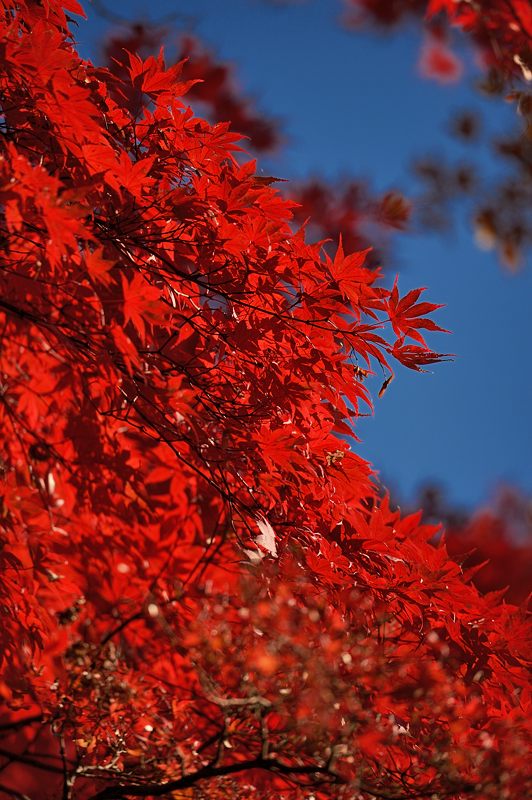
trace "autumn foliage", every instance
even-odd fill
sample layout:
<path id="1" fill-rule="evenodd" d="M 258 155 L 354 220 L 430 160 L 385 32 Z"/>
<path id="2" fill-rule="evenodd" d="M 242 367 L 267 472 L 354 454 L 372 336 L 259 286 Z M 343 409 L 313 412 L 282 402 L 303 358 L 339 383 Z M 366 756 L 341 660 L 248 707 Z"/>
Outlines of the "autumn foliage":
<path id="1" fill-rule="evenodd" d="M 369 466 L 345 441 L 372 403 L 363 381 L 369 371 L 421 370 L 443 358 L 426 345 L 424 333 L 441 330 L 431 316 L 439 308 L 418 290 L 385 289 L 366 252 L 345 250 L 341 240 L 332 255 L 292 225 L 294 208 L 241 152 L 242 142 L 227 122 L 211 124 L 191 113 L 186 97 L 209 64 L 166 66 L 163 57 L 124 55 L 120 71 L 96 67 L 78 57 L 69 29 L 69 15 L 84 13 L 76 0 L 3 0 L 2 7 L 0 186 L 1 263 L 0 284 L 2 470 L 0 570 L 1 646 L 0 795 L 37 800 L 144 797 L 201 798 L 510 798 L 526 792 L 530 700 L 525 612 L 496 593 L 481 594 L 472 582 L 474 570 L 460 567 L 418 513 L 405 516 L 381 495 Z"/>

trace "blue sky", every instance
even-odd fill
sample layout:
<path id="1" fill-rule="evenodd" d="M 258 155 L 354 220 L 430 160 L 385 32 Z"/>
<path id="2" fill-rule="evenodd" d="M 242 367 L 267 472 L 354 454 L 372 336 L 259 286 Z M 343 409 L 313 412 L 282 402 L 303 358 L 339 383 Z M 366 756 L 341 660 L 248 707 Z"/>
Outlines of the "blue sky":
<path id="1" fill-rule="evenodd" d="M 223 58 L 234 63 L 240 86 L 255 97 L 259 108 L 278 119 L 287 142 L 279 156 L 259 162 L 266 173 L 288 178 L 319 175 L 334 179 L 347 174 L 370 179 L 376 189 L 413 188 L 407 164 L 423 154 L 459 156 L 462 148 L 445 133 L 453 110 L 476 107 L 491 130 L 504 130 L 513 112 L 503 104 L 483 100 L 469 88 L 470 81 L 444 87 L 418 77 L 416 67 L 421 37 L 415 26 L 388 37 L 343 30 L 337 22 L 342 3 L 326 0 L 276 7 L 259 0 L 184 0 L 180 3 L 107 0 L 112 12 L 132 19 L 157 21 L 177 9 L 193 18 L 187 24 Z M 360 421 L 358 452 L 373 463 L 386 484 L 411 501 L 419 487 L 429 481 L 437 481 L 454 503 L 473 507 L 487 500 L 501 482 L 509 482 L 532 491 L 532 377 L 530 350 L 532 339 L 532 264 L 513 277 L 502 269 L 493 255 L 475 249 L 467 223 L 458 221 L 456 229 L 445 235 L 409 235 L 396 237 L 395 263 L 402 292 L 417 286 L 428 286 L 427 299 L 447 304 L 437 315 L 437 321 L 453 332 L 452 336 L 440 335 L 429 340 L 434 349 L 456 353 L 455 361 L 435 366 L 430 374 L 421 375 L 402 369 L 382 399 L 376 401 L 375 418 Z M 110 24 L 95 15 L 86 3 L 90 21 L 80 24 L 77 36 L 82 54 L 96 62 L 100 60 L 100 44 Z M 493 168 L 487 153 L 480 162 L 486 170 Z M 175 19 L 176 40 L 181 20 Z"/>

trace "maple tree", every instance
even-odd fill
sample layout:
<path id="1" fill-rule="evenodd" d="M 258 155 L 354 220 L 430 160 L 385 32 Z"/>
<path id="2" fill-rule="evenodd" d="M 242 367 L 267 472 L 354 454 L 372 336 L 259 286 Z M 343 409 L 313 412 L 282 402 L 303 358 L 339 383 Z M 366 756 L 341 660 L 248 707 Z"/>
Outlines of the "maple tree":
<path id="1" fill-rule="evenodd" d="M 370 467 L 346 442 L 359 415 L 372 404 L 364 380 L 368 372 L 383 369 L 388 384 L 395 368 L 421 369 L 445 357 L 426 346 L 424 331 L 442 331 L 431 315 L 440 307 L 414 290 L 401 297 L 397 281 L 387 290 L 367 250 L 352 251 L 342 239 L 332 251 L 292 226 L 296 208 L 246 159 L 241 138 L 226 122 L 207 123 L 186 104 L 204 71 L 222 86 L 227 79 L 193 49 L 189 62 L 166 67 L 163 56 L 123 53 L 112 71 L 80 59 L 73 43 L 70 14 L 84 14 L 76 0 L 2 0 L 0 207 L 2 266 L 0 277 L 2 470 L 0 567 L 1 645 L 0 792 L 7 797 L 108 800 L 131 797 L 413 798 L 507 798 L 527 791 L 530 701 L 526 610 L 503 600 L 503 592 L 481 593 L 472 582 L 476 572 L 452 559 L 436 525 L 423 523 L 421 512 L 403 515 L 378 488 Z"/>
<path id="2" fill-rule="evenodd" d="M 463 78 L 464 68 L 455 45 L 470 45 L 483 78 L 475 83 L 481 94 L 513 102 L 518 112 L 514 126 L 503 135 L 490 135 L 483 129 L 482 120 L 469 109 L 455 114 L 449 130 L 458 141 L 472 144 L 468 158 L 457 163 L 428 154 L 415 160 L 411 170 L 420 190 L 409 189 L 408 196 L 396 185 L 378 194 L 367 181 L 351 175 L 331 186 L 330 181 L 318 176 L 289 184 L 287 195 L 298 203 L 294 210 L 295 220 L 302 224 L 310 221 L 310 232 L 318 238 L 336 241 L 340 233 L 349 249 L 373 248 L 369 259 L 375 265 L 388 261 L 391 240 L 397 232 L 417 227 L 436 232 L 448 231 L 457 212 L 471 218 L 475 241 L 483 250 L 495 249 L 502 264 L 513 271 L 521 267 L 532 245 L 532 182 L 531 177 L 532 97 L 528 84 L 532 69 L 531 51 L 532 17 L 527 2 L 494 2 L 490 0 L 474 3 L 374 0 L 347 0 L 343 23 L 357 30 L 373 25 L 386 31 L 412 19 L 420 21 L 425 37 L 420 51 L 419 70 L 424 77 L 451 84 Z M 178 48 L 186 79 L 201 79 L 191 86 L 187 96 L 199 111 L 215 121 L 231 121 L 233 128 L 248 137 L 248 144 L 256 153 L 275 152 L 283 141 L 279 122 L 256 110 L 253 101 L 242 93 L 232 67 L 220 60 L 196 37 L 186 33 L 180 37 Z M 95 2 L 99 14 L 119 27 L 105 40 L 105 55 L 108 67 L 114 73 L 123 77 L 123 50 L 150 53 L 167 38 L 174 40 L 174 28 L 162 23 L 133 22 L 109 10 L 102 2 Z M 482 149 L 499 163 L 495 175 L 484 175 L 476 157 Z M 177 20 L 186 27 L 191 21 L 177 13 Z M 138 102 L 131 87 L 129 103 Z"/>

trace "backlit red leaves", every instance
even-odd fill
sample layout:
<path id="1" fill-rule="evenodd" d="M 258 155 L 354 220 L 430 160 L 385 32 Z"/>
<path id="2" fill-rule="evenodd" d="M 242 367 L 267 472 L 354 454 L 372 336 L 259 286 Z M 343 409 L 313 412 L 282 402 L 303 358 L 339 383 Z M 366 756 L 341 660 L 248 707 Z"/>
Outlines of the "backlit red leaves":
<path id="1" fill-rule="evenodd" d="M 162 49 L 157 58 L 150 56 L 145 61 L 134 53 L 129 53 L 129 72 L 132 83 L 145 93 L 156 95 L 163 92 L 170 92 L 174 98 L 187 93 L 196 81 L 188 81 L 181 83 L 177 80 L 180 76 L 185 62 L 182 61 L 167 69 L 164 62 Z"/>
<path id="2" fill-rule="evenodd" d="M 434 352 L 427 348 L 414 345 L 407 345 L 403 344 L 399 341 L 394 346 L 392 350 L 393 356 L 405 366 L 416 371 L 425 371 L 421 368 L 426 365 L 434 364 L 446 359 L 449 355 Z"/>
<path id="3" fill-rule="evenodd" d="M 239 140 L 227 125 L 196 118 L 178 99 L 187 88 L 183 64 L 167 69 L 162 58 L 131 56 L 112 74 L 81 60 L 73 48 L 63 8 L 77 12 L 77 4 L 44 3 L 19 3 L 0 19 L 3 44 L 0 215 L 2 262 L 0 273 L 1 400 L 0 587 L 2 666 L 2 786 L 17 796 L 110 800 L 117 795 L 172 795 L 192 788 L 214 797 L 248 798 L 250 784 L 260 797 L 340 799 L 347 788 L 361 797 L 463 796 L 474 786 L 480 800 L 523 795 L 526 740 L 524 617 L 498 594 L 482 597 L 468 581 L 418 513 L 404 518 L 380 493 L 370 466 L 345 441 L 370 397 L 364 378 L 391 356 L 416 371 L 442 358 L 426 346 L 420 331 L 442 330 L 428 317 L 439 306 L 380 284 L 380 272 L 367 264 L 368 250 L 348 252 L 341 240 L 334 258 L 290 228 L 294 205 L 233 156 Z M 400 223 L 407 212 L 398 199 L 388 199 L 388 213 Z"/>
<path id="4" fill-rule="evenodd" d="M 147 177 L 152 167 L 155 160 L 153 156 L 136 161 L 132 161 L 127 154 L 122 153 L 120 158 L 119 169 L 117 176 L 117 188 L 124 189 L 132 194 L 137 196 L 141 194 L 142 190 L 150 187 L 154 183 L 154 179 Z"/>
<path id="5" fill-rule="evenodd" d="M 396 277 L 387 305 L 390 320 L 394 331 L 398 338 L 410 337 L 419 342 L 422 346 L 426 347 L 426 343 L 419 329 L 445 332 L 445 329 L 439 326 L 425 316 L 442 307 L 442 305 L 426 302 L 417 302 L 425 288 L 412 290 L 401 299 L 398 292 L 398 281 Z"/>
<path id="6" fill-rule="evenodd" d="M 369 289 L 378 277 L 364 266 L 369 249 L 345 256 L 341 238 L 334 260 L 328 262 L 329 273 L 339 288 L 341 293 L 355 307 L 373 296 L 373 292 Z"/>

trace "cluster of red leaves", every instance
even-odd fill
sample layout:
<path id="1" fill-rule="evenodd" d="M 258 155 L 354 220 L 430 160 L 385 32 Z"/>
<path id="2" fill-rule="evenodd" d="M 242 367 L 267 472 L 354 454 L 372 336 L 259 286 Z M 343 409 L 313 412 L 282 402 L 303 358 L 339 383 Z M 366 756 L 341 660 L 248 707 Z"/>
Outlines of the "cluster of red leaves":
<path id="1" fill-rule="evenodd" d="M 341 236 L 347 250 L 374 248 L 367 261 L 375 266 L 380 262 L 379 256 L 386 251 L 390 234 L 405 227 L 410 215 L 410 204 L 400 193 L 391 191 L 377 198 L 363 182 L 351 180 L 344 185 L 332 186 L 317 178 L 298 185 L 289 184 L 288 191 L 290 199 L 296 203 L 293 209 L 293 221 L 298 225 L 310 224 L 312 237 L 337 242 Z M 195 38 L 184 36 L 181 41 L 179 60 L 182 66 L 181 79 L 190 81 L 186 97 L 216 122 L 230 121 L 232 128 L 248 138 L 250 147 L 258 153 L 270 151 L 279 145 L 280 133 L 274 120 L 257 114 L 248 98 L 244 98 L 237 88 L 231 69 L 226 63 L 220 62 Z M 121 79 L 127 78 L 126 55 L 133 52 L 147 57 L 160 48 L 165 32 L 162 28 L 133 22 L 127 29 L 115 32 L 107 38 L 104 50 L 105 60 L 110 71 Z M 136 113 L 142 105 L 142 90 L 127 80 L 120 90 L 130 111 Z M 265 183 L 277 183 L 274 178 L 256 176 Z"/>
<path id="2" fill-rule="evenodd" d="M 279 143 L 279 136 L 275 122 L 257 113 L 250 99 L 244 97 L 237 87 L 230 66 L 219 61 L 192 36 L 184 36 L 181 41 L 179 59 L 182 63 L 181 80 L 190 82 L 188 93 L 189 100 L 199 102 L 212 119 L 219 122 L 230 121 L 233 128 L 248 138 L 251 146 L 258 152 L 273 150 Z M 121 78 L 128 76 L 124 61 L 128 53 L 148 55 L 159 47 L 165 31 L 159 28 L 141 23 L 133 23 L 125 30 L 117 32 L 107 38 L 104 50 L 107 63 L 111 72 Z M 142 104 L 142 93 L 139 88 L 128 82 L 121 92 L 126 92 L 128 108 L 135 113 Z"/>
<path id="3" fill-rule="evenodd" d="M 235 161 L 238 138 L 227 125 L 197 119 L 180 98 L 191 86 L 181 63 L 167 69 L 162 58 L 129 53 L 120 76 L 79 59 L 70 37 L 66 12 L 83 13 L 76 0 L 1 0 L 0 230 L 1 520 L 2 698 L 0 784 L 6 796 L 45 798 L 203 797 L 363 798 L 417 796 L 499 798 L 523 794 L 526 778 L 528 689 L 525 614 L 496 595 L 481 596 L 443 546 L 429 544 L 435 529 L 393 510 L 378 494 L 369 466 L 345 442 L 362 404 L 371 402 L 362 381 L 367 370 L 398 360 L 414 370 L 441 358 L 425 345 L 421 330 L 439 330 L 426 316 L 438 306 L 379 286 L 380 271 L 365 266 L 366 252 L 327 254 L 291 230 L 292 205 L 255 174 L 255 164 Z"/>
<path id="4" fill-rule="evenodd" d="M 435 17 L 441 14 L 454 27 L 462 29 L 482 51 L 487 65 L 496 69 L 506 76 L 530 77 L 532 73 L 532 7 L 528 0 L 431 0 L 410 0 L 406 2 L 391 0 L 347 0 L 351 23 L 361 24 L 368 20 L 387 27 L 398 23 L 408 16 L 424 16 L 430 29 L 434 27 Z M 431 73 L 449 77 L 457 74 L 458 63 L 455 57 L 437 37 L 428 46 L 423 56 L 423 62 Z"/>

